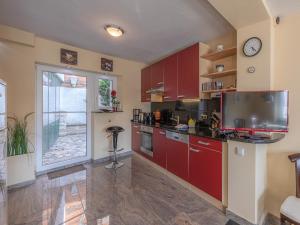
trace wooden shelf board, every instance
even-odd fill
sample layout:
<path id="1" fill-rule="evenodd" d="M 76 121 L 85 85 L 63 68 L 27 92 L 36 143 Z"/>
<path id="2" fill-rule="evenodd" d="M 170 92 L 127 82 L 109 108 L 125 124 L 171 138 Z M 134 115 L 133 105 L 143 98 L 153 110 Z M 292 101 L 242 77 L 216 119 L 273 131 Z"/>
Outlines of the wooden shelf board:
<path id="1" fill-rule="evenodd" d="M 212 61 L 214 61 L 224 58 L 238 54 L 237 53 L 237 48 L 235 47 L 231 47 L 233 48 L 224 49 L 223 51 L 217 52 L 208 53 L 208 54 L 201 56 L 202 58 Z"/>
<path id="2" fill-rule="evenodd" d="M 212 90 L 202 91 L 202 93 L 214 93 L 223 92 L 236 91 L 236 88 L 227 88 L 229 89 L 224 89 Z"/>
<path id="3" fill-rule="evenodd" d="M 235 75 L 237 74 L 237 70 L 235 69 L 231 70 L 229 70 L 221 72 L 210 73 L 208 74 L 201 75 L 201 77 L 209 78 L 213 79 L 227 76 Z"/>

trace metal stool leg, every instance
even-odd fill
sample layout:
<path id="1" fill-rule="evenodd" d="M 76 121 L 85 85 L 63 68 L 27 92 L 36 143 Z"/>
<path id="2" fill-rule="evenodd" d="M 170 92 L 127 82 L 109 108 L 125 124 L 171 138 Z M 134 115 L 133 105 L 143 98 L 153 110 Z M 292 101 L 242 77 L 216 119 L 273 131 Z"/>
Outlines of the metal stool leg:
<path id="1" fill-rule="evenodd" d="M 110 169 L 116 169 L 121 167 L 125 164 L 121 162 L 118 162 L 117 155 L 117 143 L 118 133 L 113 133 L 113 159 L 111 163 L 105 166 L 105 168 Z"/>

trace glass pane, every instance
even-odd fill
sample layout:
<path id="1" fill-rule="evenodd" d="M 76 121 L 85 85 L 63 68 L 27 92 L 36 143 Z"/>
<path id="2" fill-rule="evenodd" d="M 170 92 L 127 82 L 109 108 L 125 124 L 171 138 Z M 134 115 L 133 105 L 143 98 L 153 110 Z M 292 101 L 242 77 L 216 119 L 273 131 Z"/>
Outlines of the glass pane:
<path id="1" fill-rule="evenodd" d="M 0 84 L 0 113 L 6 113 L 6 104 L 5 97 L 6 99 L 5 92 L 6 87 L 4 85 Z"/>
<path id="2" fill-rule="evenodd" d="M 113 85 L 113 81 L 109 79 L 101 79 L 103 78 L 99 79 L 98 88 L 98 98 L 99 100 L 98 105 L 101 107 L 110 107 L 112 105 L 111 100 L 111 93 Z"/>
<path id="3" fill-rule="evenodd" d="M 43 165 L 48 165 L 66 161 L 81 157 L 85 157 L 87 153 L 86 148 L 86 144 L 87 140 L 86 136 L 87 132 L 86 95 L 86 77 L 75 76 L 48 72 L 43 72 L 43 144 L 42 148 L 43 158 Z"/>

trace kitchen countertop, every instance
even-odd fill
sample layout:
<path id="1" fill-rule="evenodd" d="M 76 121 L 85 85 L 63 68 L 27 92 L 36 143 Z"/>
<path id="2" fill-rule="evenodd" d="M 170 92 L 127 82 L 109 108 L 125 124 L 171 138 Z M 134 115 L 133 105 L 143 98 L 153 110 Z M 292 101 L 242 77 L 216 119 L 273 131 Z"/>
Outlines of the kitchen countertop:
<path id="1" fill-rule="evenodd" d="M 262 138 L 258 139 L 254 138 L 234 137 L 228 138 L 228 140 L 236 141 L 241 142 L 249 143 L 254 144 L 268 144 L 275 143 L 281 140 L 285 137 L 285 134 L 278 133 L 274 133 L 268 138 Z"/>
<path id="2" fill-rule="evenodd" d="M 224 142 L 228 141 L 227 140 L 226 138 L 218 137 L 218 136 L 216 137 L 212 136 L 212 132 L 207 128 L 201 129 L 190 128 L 186 131 L 182 131 L 178 130 L 173 127 L 166 125 L 157 124 L 153 125 L 144 124 L 140 123 L 132 122 L 134 124 L 140 125 L 153 127 L 154 128 L 158 128 L 166 130 L 183 134 L 196 136 L 201 137 L 209 138 L 212 139 Z"/>
<path id="3" fill-rule="evenodd" d="M 208 138 L 213 139 L 218 141 L 227 142 L 227 140 L 229 140 L 247 143 L 256 144 L 269 144 L 277 142 L 281 140 L 285 137 L 285 134 L 277 133 L 272 134 L 269 138 L 249 138 L 237 136 L 224 137 L 218 136 L 213 136 L 211 131 L 207 128 L 200 129 L 190 128 L 186 131 L 182 131 L 178 130 L 173 127 L 166 125 L 157 124 L 153 125 L 144 124 L 131 121 L 134 124 L 148 126 L 155 128 L 158 128 L 175 132 L 183 134 L 191 135 L 195 136 Z"/>

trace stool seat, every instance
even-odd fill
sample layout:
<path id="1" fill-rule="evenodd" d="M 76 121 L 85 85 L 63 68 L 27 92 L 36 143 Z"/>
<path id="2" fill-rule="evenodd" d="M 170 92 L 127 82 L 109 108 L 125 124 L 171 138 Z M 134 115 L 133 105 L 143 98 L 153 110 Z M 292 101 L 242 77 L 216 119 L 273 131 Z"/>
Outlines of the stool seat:
<path id="1" fill-rule="evenodd" d="M 289 196 L 283 203 L 281 206 L 280 212 L 285 216 L 298 223 L 300 223 L 300 198 L 298 198 L 295 196 Z"/>
<path id="2" fill-rule="evenodd" d="M 124 131 L 124 128 L 123 128 L 119 126 L 110 126 L 112 127 L 108 127 L 106 130 L 106 132 L 111 133 L 119 133 Z"/>

